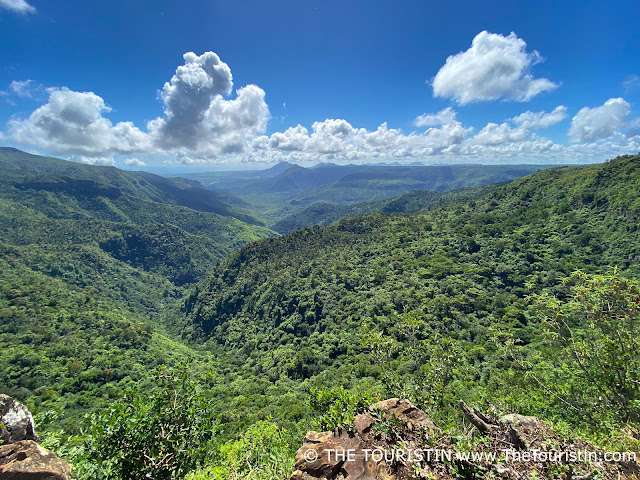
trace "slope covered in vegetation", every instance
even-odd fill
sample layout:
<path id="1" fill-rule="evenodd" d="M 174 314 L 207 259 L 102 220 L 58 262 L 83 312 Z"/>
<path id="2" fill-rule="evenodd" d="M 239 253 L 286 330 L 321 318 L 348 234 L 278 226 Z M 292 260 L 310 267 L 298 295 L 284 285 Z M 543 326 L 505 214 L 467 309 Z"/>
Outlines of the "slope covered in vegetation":
<path id="1" fill-rule="evenodd" d="M 123 193 L 135 199 L 187 207 L 199 211 L 216 213 L 222 216 L 234 217 L 250 223 L 260 224 L 260 221 L 242 211 L 238 211 L 225 203 L 226 196 L 203 188 L 201 183 L 181 178 L 167 178 L 142 171 L 138 172 L 130 172 L 107 166 L 96 166 L 67 161 L 52 157 L 46 157 L 30 154 L 10 147 L 0 147 L 0 168 L 5 176 L 27 176 L 27 179 L 19 179 L 17 187 L 23 190 L 39 190 L 69 193 L 78 196 L 117 198 Z"/>
<path id="2" fill-rule="evenodd" d="M 492 184 L 484 187 L 456 189 L 443 192 L 424 190 L 417 190 L 389 199 L 376 202 L 371 202 L 343 205 L 324 202 L 317 202 L 306 208 L 290 215 L 278 221 L 272 225 L 273 229 L 282 234 L 314 225 L 328 225 L 344 218 L 360 215 L 380 212 L 385 213 L 415 213 L 441 207 L 449 203 L 469 201 L 486 193 L 497 186 Z"/>
<path id="3" fill-rule="evenodd" d="M 96 167 L 27 154 L 13 149 L 0 149 L 0 347 L 4 353 L 0 360 L 0 380 L 2 391 L 30 404 L 35 412 L 56 411 L 58 425 L 77 430 L 83 412 L 97 410 L 146 378 L 149 371 L 161 363 L 173 364 L 201 354 L 173 340 L 182 323 L 178 303 L 188 285 L 203 278 L 206 271 L 235 248 L 253 240 L 276 234 L 264 227 L 242 221 L 242 216 L 196 182 L 170 180 L 141 172 L 126 172 L 110 167 Z"/>
<path id="4" fill-rule="evenodd" d="M 98 248 L 115 258 L 145 270 L 158 272 L 178 284 L 191 283 L 198 280 L 211 265 L 239 246 L 256 239 L 276 234 L 256 224 L 258 220 L 248 217 L 254 224 L 249 224 L 242 220 L 246 215 L 233 212 L 233 208 L 221 202 L 216 193 L 206 190 L 196 182 L 172 180 L 143 172 L 127 172 L 111 167 L 88 166 L 51 158 L 35 156 L 7 148 L 0 150 L 0 201 L 2 205 L 0 229 L 0 240 L 16 246 L 47 245 L 50 252 L 57 249 L 62 256 L 69 245 Z M 72 265 L 82 262 L 68 262 Z"/>
<path id="5" fill-rule="evenodd" d="M 144 182 L 140 193 L 116 181 L 50 171 L 37 176 L 6 167 L 0 199 L 0 367 L 1 392 L 16 396 L 32 409 L 46 444 L 77 465 L 79 478 L 171 478 L 176 471 L 190 479 L 288 478 L 301 437 L 311 428 L 328 430 L 351 423 L 355 414 L 377 399 L 403 396 L 428 413 L 461 447 L 482 448 L 482 439 L 467 436 L 457 404 L 459 398 L 488 412 L 534 414 L 563 430 L 609 448 L 637 448 L 640 397 L 637 352 L 640 260 L 640 156 L 627 156 L 599 165 L 547 169 L 499 186 L 447 192 L 414 192 L 389 200 L 357 206 L 367 214 L 274 237 L 276 233 L 236 218 L 151 198 Z M 218 262 L 235 247 L 250 242 Z"/>
<path id="6" fill-rule="evenodd" d="M 311 227 L 274 239 L 263 240 L 244 247 L 216 269 L 186 303 L 191 338 L 202 339 L 234 353 L 236 362 L 252 374 L 276 381 L 283 376 L 305 382 L 344 385 L 386 383 L 389 395 L 405 395 L 421 406 L 433 404 L 445 407 L 458 398 L 492 401 L 516 410 L 564 418 L 570 413 L 546 393 L 513 389 L 513 382 L 524 376 L 517 362 L 504 358 L 508 337 L 533 350 L 540 340 L 540 324 L 527 296 L 545 291 L 562 295 L 561 280 L 579 269 L 592 273 L 606 272 L 615 266 L 631 277 L 640 274 L 640 156 L 619 158 L 604 164 L 544 170 L 514 181 L 477 198 L 414 215 L 378 214 L 346 219 L 327 227 Z M 414 340 L 426 340 L 419 356 L 407 346 Z"/>

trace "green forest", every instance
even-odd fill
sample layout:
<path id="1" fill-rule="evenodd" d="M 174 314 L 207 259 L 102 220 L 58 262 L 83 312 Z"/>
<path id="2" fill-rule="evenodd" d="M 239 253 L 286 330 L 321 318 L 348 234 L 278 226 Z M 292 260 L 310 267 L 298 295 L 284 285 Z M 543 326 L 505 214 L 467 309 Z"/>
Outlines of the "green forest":
<path id="1" fill-rule="evenodd" d="M 81 164 L 0 148 L 0 392 L 22 401 L 33 414 L 42 444 L 73 464 L 76 479 L 185 479 L 192 480 L 287 479 L 306 431 L 345 427 L 358 412 L 374 401 L 399 396 L 422 408 L 447 436 L 468 439 L 459 400 L 497 414 L 537 415 L 562 433 L 617 452 L 640 450 L 640 156 L 625 155 L 600 164 L 546 168 L 540 166 L 357 168 L 330 166 L 308 169 L 286 164 L 261 172 L 176 178 Z M 483 478 L 466 472 L 459 478 Z"/>

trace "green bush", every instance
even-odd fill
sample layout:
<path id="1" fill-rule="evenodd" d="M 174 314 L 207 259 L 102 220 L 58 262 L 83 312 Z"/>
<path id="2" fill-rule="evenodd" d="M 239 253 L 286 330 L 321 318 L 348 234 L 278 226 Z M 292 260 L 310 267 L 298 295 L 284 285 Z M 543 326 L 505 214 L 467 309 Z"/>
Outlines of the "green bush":
<path id="1" fill-rule="evenodd" d="M 344 429 L 348 431 L 353 431 L 353 422 L 356 416 L 364 411 L 376 401 L 372 394 L 368 392 L 352 391 L 345 390 L 343 386 L 327 390 L 313 390 L 311 393 L 311 406 L 321 414 L 315 424 L 315 427 L 321 430 L 325 430 Z"/>
<path id="2" fill-rule="evenodd" d="M 638 424 L 640 419 L 640 286 L 637 281 L 624 278 L 615 270 L 608 275 L 587 275 L 579 271 L 573 273 L 564 283 L 568 290 L 566 298 L 560 298 L 546 293 L 532 296 L 545 327 L 545 338 L 539 356 L 541 360 L 533 370 L 554 396 L 569 408 L 595 425 L 604 420 Z"/>
<path id="3" fill-rule="evenodd" d="M 201 470 L 192 472 L 187 476 L 185 480 L 284 480 L 288 479 L 293 469 L 295 451 L 289 444 L 286 431 L 280 428 L 274 423 L 270 421 L 260 421 L 247 429 L 238 440 L 228 442 L 221 446 L 220 450 L 219 459 L 214 465 Z"/>
<path id="4" fill-rule="evenodd" d="M 148 392 L 133 390 L 129 392 L 123 401 L 117 402 L 107 411 L 93 415 L 90 419 L 87 433 L 89 437 L 85 452 L 87 463 L 94 466 L 86 468 L 86 477 L 91 478 L 134 480 L 151 478 L 155 480 L 182 478 L 190 471 L 202 465 L 211 452 L 214 437 L 218 429 L 211 402 L 205 394 L 205 387 L 210 383 L 211 373 L 196 377 L 191 376 L 188 365 L 181 365 L 172 370 L 162 365 L 155 372 L 159 388 Z"/>

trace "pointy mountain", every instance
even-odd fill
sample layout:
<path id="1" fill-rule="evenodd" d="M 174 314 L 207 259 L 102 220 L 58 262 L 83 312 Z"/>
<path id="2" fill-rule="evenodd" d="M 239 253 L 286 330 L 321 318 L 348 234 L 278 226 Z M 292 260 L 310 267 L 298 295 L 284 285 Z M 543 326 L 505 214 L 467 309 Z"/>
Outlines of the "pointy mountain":
<path id="1" fill-rule="evenodd" d="M 267 169 L 260 171 L 260 175 L 265 178 L 269 177 L 273 177 L 285 172 L 288 169 L 296 166 L 296 164 L 290 162 L 282 161 L 271 167 Z"/>

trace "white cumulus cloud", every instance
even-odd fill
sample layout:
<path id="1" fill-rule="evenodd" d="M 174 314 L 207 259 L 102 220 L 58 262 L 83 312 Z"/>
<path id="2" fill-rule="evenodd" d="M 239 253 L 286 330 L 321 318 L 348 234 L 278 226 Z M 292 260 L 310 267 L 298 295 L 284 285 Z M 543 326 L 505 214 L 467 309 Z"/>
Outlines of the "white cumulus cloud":
<path id="1" fill-rule="evenodd" d="M 124 160 L 124 164 L 128 166 L 134 166 L 139 167 L 146 166 L 147 164 L 137 158 L 129 158 Z"/>
<path id="2" fill-rule="evenodd" d="M 619 132 L 625 127 L 630 110 L 630 104 L 622 98 L 611 98 L 600 106 L 591 108 L 587 107 L 582 108 L 573 118 L 569 132 L 569 138 L 571 142 L 576 143 L 594 142 L 600 140 L 605 139 Z"/>
<path id="3" fill-rule="evenodd" d="M 475 135 L 474 139 L 475 143 L 485 145 L 497 145 L 505 143 L 511 143 L 523 141 L 527 138 L 527 130 L 522 127 L 513 128 L 506 122 L 501 124 L 491 123 L 487 124 L 484 128 Z"/>
<path id="4" fill-rule="evenodd" d="M 308 130 L 304 127 L 298 124 L 296 127 L 291 127 L 281 133 L 277 132 L 273 134 L 269 137 L 268 144 L 269 148 L 278 149 L 284 151 L 303 151 L 309 138 Z"/>
<path id="5" fill-rule="evenodd" d="M 423 114 L 417 117 L 414 121 L 414 125 L 417 127 L 433 126 L 444 125 L 449 124 L 455 121 L 456 117 L 456 112 L 450 107 L 448 107 L 434 114 Z"/>
<path id="6" fill-rule="evenodd" d="M 98 156 L 106 154 L 142 151 L 150 148 L 145 134 L 128 121 L 114 124 L 102 115 L 111 110 L 101 97 L 91 92 L 76 92 L 65 88 L 48 90 L 49 96 L 48 102 L 34 111 L 27 119 L 21 120 L 14 119 L 8 122 L 12 138 L 20 142 L 36 146 L 55 153 L 63 153 L 90 156 Z"/>
<path id="7" fill-rule="evenodd" d="M 264 132 L 270 115 L 263 90 L 255 85 L 248 85 L 238 89 L 234 98 L 229 98 L 234 87 L 230 68 L 212 51 L 198 56 L 190 51 L 184 55 L 184 65 L 179 66 L 170 81 L 165 83 L 160 95 L 164 108 L 164 114 L 148 123 L 146 131 L 142 131 L 131 122 L 112 123 L 106 116 L 111 110 L 102 97 L 92 92 L 78 92 L 63 88 L 48 89 L 49 101 L 37 109 L 27 119 L 13 119 L 8 124 L 11 137 L 19 142 L 36 146 L 54 153 L 101 157 L 105 155 L 135 153 L 181 154 L 184 158 L 211 159 L 220 156 L 236 154 L 245 150 L 253 138 Z M 29 96 L 31 81 L 12 82 L 10 90 L 14 95 Z"/>
<path id="8" fill-rule="evenodd" d="M 0 0 L 0 7 L 21 14 L 36 13 L 36 9 L 31 5 L 24 0 Z"/>
<path id="9" fill-rule="evenodd" d="M 518 37 L 513 32 L 507 36 L 484 31 L 475 36 L 469 49 L 447 58 L 445 65 L 440 68 L 433 81 L 434 96 L 439 97 L 452 98 L 458 103 L 462 105 L 478 101 L 486 101 L 502 99 L 520 101 L 526 101 L 543 92 L 558 88 L 557 84 L 545 78 L 534 78 L 530 72 L 532 66 L 543 60 L 536 50 L 529 54 L 526 49 L 526 42 Z"/>
<path id="10" fill-rule="evenodd" d="M 185 64 L 178 67 L 170 82 L 165 83 L 161 96 L 165 107 L 165 115 L 150 122 L 148 128 L 158 147 L 164 151 L 180 150 L 211 156 L 242 151 L 249 139 L 265 131 L 269 115 L 268 107 L 265 101 L 265 91 L 255 85 L 248 85 L 237 90 L 235 99 L 224 99 L 231 93 L 233 82 L 230 68 L 214 52 L 207 52 L 199 56 L 190 51 L 183 56 Z"/>
<path id="11" fill-rule="evenodd" d="M 564 120 L 567 116 L 567 106 L 560 105 L 551 112 L 548 113 L 543 111 L 539 112 L 534 112 L 528 111 L 510 119 L 512 122 L 525 128 L 542 129 L 547 128 Z"/>

